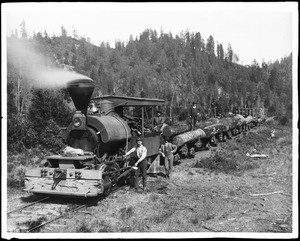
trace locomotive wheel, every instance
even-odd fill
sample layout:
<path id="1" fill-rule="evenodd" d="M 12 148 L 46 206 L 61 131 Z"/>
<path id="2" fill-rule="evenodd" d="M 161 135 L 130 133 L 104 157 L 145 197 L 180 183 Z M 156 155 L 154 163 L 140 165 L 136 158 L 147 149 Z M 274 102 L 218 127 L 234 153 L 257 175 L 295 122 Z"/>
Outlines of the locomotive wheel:
<path id="1" fill-rule="evenodd" d="M 107 165 L 107 166 L 104 171 L 111 172 L 115 171 L 115 172 L 113 175 L 112 173 L 110 177 L 114 183 L 117 181 L 117 178 L 120 174 L 120 168 L 118 164 L 114 163 L 110 165 Z"/>
<path id="2" fill-rule="evenodd" d="M 241 127 L 237 127 L 239 128 L 235 128 L 235 135 L 236 135 L 240 134 L 241 130 Z"/>
<path id="3" fill-rule="evenodd" d="M 213 136 L 210 141 L 211 142 L 211 146 L 212 146 L 216 147 L 218 144 L 218 139 L 214 136 Z"/>
<path id="4" fill-rule="evenodd" d="M 104 196 L 107 196 L 111 193 L 112 189 L 112 183 L 109 177 L 107 175 L 104 179 L 104 188 L 105 186 L 103 193 Z"/>
<path id="5" fill-rule="evenodd" d="M 208 141 L 205 146 L 205 150 L 209 150 L 211 147 L 210 141 Z"/>
<path id="6" fill-rule="evenodd" d="M 226 134 L 227 139 L 232 139 L 232 133 L 230 129 Z"/>
<path id="7" fill-rule="evenodd" d="M 218 139 L 219 142 L 223 142 L 223 137 L 224 139 L 223 134 L 224 133 L 221 133 L 217 135 L 219 136 L 215 139 Z"/>
<path id="8" fill-rule="evenodd" d="M 235 136 L 236 134 L 236 128 L 235 128 L 231 130 L 232 136 Z"/>
<path id="9" fill-rule="evenodd" d="M 195 151 L 193 147 L 189 149 L 189 155 L 188 153 L 189 157 L 193 158 L 194 156 L 195 158 Z"/>

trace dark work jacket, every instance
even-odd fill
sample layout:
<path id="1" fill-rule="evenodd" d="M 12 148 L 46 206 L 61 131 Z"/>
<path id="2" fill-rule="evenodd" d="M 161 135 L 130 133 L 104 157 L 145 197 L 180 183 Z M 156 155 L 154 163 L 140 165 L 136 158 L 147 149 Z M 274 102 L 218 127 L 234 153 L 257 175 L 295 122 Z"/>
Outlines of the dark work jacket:
<path id="1" fill-rule="evenodd" d="M 198 112 L 199 114 L 199 109 L 197 108 L 195 108 L 191 107 L 190 112 L 191 117 L 197 117 Z"/>

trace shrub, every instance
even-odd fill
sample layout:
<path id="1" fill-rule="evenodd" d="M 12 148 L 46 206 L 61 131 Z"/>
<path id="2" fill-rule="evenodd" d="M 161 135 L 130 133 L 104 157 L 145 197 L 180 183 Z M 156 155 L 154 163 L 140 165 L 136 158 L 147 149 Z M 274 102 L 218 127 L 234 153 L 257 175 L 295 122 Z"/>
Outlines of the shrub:
<path id="1" fill-rule="evenodd" d="M 25 181 L 25 176 L 26 168 L 23 166 L 19 166 L 15 168 L 10 168 L 10 172 L 8 172 L 7 181 L 7 186 L 10 187 L 24 187 Z M 12 164 L 7 164 L 10 165 Z"/>
<path id="2" fill-rule="evenodd" d="M 276 113 L 276 107 L 274 104 L 272 105 L 268 108 L 268 114 L 272 116 L 273 115 Z"/>
<path id="3" fill-rule="evenodd" d="M 278 120 L 281 125 L 285 126 L 289 121 L 288 117 L 286 115 L 283 115 L 279 116 Z"/>
<path id="4" fill-rule="evenodd" d="M 54 152 L 58 152 L 64 145 L 64 142 L 61 134 L 61 130 L 59 126 L 51 119 L 48 122 L 47 126 L 44 129 L 40 134 L 40 143 L 46 148 Z"/>
<path id="5" fill-rule="evenodd" d="M 133 216 L 133 209 L 131 206 L 127 208 L 125 207 L 120 210 L 121 214 L 121 219 L 123 220 L 127 220 Z"/>
<path id="6" fill-rule="evenodd" d="M 48 219 L 45 217 L 38 217 L 37 219 L 31 220 L 28 221 L 23 224 L 26 225 L 28 228 L 29 229 L 33 228 L 41 224 Z M 40 230 L 39 228 L 34 231 L 35 232 L 39 232 Z"/>
<path id="7" fill-rule="evenodd" d="M 230 158 L 226 157 L 221 153 L 217 152 L 212 156 L 204 159 L 200 162 L 201 161 L 197 161 L 195 167 L 201 168 L 205 168 L 210 170 L 223 172 L 226 173 L 230 173 L 237 170 L 237 163 L 236 158 Z"/>
<path id="8" fill-rule="evenodd" d="M 266 129 L 262 129 L 259 133 L 251 132 L 244 136 L 240 139 L 236 139 L 236 141 L 232 141 L 223 143 L 219 150 L 213 153 L 210 157 L 202 159 L 201 161 L 197 161 L 195 167 L 199 168 L 203 168 L 214 171 L 219 172 L 234 174 L 240 174 L 245 171 L 253 169 L 258 167 L 258 164 L 251 158 L 246 156 L 247 152 L 251 153 L 254 149 L 259 152 L 269 145 L 271 144 L 267 139 L 270 135 L 270 130 Z"/>
<path id="9" fill-rule="evenodd" d="M 76 232 L 83 233 L 89 233 L 93 231 L 88 227 L 88 224 L 84 221 L 83 220 L 80 224 L 80 226 L 76 228 Z"/>
<path id="10" fill-rule="evenodd" d="M 188 110 L 185 109 L 181 111 L 178 116 L 178 120 L 180 121 L 184 121 L 188 119 L 189 118 L 189 114 Z"/>

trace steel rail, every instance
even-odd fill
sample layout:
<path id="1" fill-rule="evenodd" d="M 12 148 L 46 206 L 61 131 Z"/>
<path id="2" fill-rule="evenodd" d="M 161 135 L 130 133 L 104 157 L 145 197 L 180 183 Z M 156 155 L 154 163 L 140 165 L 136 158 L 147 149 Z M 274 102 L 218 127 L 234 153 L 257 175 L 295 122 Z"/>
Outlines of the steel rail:
<path id="1" fill-rule="evenodd" d="M 88 207 L 88 205 L 97 201 L 97 202 L 102 200 L 106 198 L 105 196 L 101 196 L 95 200 L 92 200 L 92 201 L 75 208 L 71 210 L 66 211 L 65 213 L 48 221 L 36 226 L 31 228 L 26 231 L 26 233 L 28 233 L 32 232 L 32 231 L 44 226 L 59 219 L 72 212 L 78 211 L 79 210 L 85 207 Z M 128 185 L 123 186 L 118 188 L 109 193 L 111 194 L 115 193 L 120 190 L 121 190 Z"/>
<path id="2" fill-rule="evenodd" d="M 32 206 L 43 201 L 48 199 L 52 197 L 46 197 L 44 198 L 34 202 L 27 205 L 25 205 L 17 209 L 11 211 L 6 214 L 8 214 L 18 211 L 22 209 L 24 209 L 30 206 Z"/>
<path id="3" fill-rule="evenodd" d="M 66 213 L 62 214 L 59 216 L 48 221 L 34 227 L 33 227 L 26 231 L 26 233 L 32 232 L 32 231 L 37 229 L 50 223 L 55 221 L 56 220 L 61 218 L 66 215 L 70 213 L 78 210 L 83 208 L 87 206 L 87 204 L 84 204 L 80 206 L 71 210 L 68 210 Z"/>

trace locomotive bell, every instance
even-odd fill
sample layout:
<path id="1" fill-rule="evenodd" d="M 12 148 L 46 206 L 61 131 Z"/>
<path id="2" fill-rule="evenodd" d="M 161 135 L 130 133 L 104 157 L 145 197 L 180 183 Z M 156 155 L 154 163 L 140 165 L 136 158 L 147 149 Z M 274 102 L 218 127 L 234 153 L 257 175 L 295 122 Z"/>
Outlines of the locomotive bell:
<path id="1" fill-rule="evenodd" d="M 83 78 L 77 79 L 75 79 L 67 83 L 67 89 L 70 95 L 77 110 L 81 111 L 86 115 L 87 108 L 93 92 L 95 87 L 95 84 L 93 80 L 87 77 Z"/>

